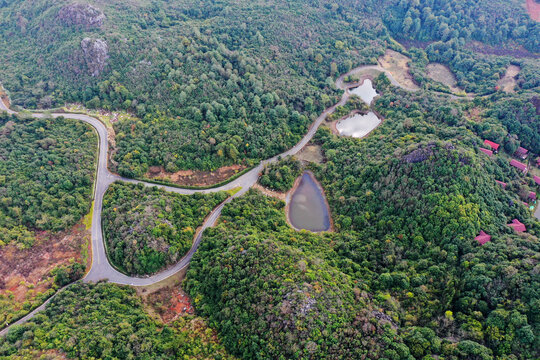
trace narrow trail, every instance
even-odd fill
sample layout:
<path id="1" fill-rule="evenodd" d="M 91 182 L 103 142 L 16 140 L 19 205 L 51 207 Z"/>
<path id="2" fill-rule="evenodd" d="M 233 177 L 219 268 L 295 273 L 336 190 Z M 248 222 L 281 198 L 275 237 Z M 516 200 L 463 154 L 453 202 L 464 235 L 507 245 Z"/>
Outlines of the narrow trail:
<path id="1" fill-rule="evenodd" d="M 339 102 L 323 111 L 313 123 L 306 134 L 297 144 L 287 151 L 271 158 L 262 161 L 254 168 L 226 185 L 208 189 L 185 189 L 169 186 L 158 185 L 142 181 L 124 178 L 110 172 L 107 165 L 108 157 L 108 140 L 106 127 L 100 120 L 84 114 L 62 113 L 54 113 L 45 115 L 41 113 L 33 113 L 32 117 L 41 118 L 48 116 L 55 118 L 61 117 L 83 121 L 95 129 L 99 137 L 99 151 L 94 193 L 93 220 L 91 229 L 92 237 L 92 262 L 90 270 L 83 279 L 84 282 L 95 282 L 103 280 L 116 284 L 136 286 L 147 286 L 164 280 L 188 266 L 202 239 L 203 234 L 206 229 L 214 226 L 221 213 L 224 206 L 235 198 L 241 196 L 257 183 L 259 176 L 265 165 L 276 162 L 281 158 L 297 154 L 313 138 L 319 127 L 329 115 L 333 113 L 338 106 L 343 106 L 351 96 L 350 89 L 359 85 L 351 85 L 344 82 L 345 77 L 371 69 L 384 72 L 393 85 L 409 91 L 414 91 L 418 89 L 412 89 L 402 86 L 388 71 L 377 65 L 369 65 L 356 68 L 336 79 L 336 87 L 344 92 Z M 194 239 L 192 247 L 184 257 L 176 264 L 156 274 L 145 277 L 135 277 L 124 274 L 116 270 L 110 263 L 107 257 L 105 243 L 103 238 L 101 217 L 104 194 L 110 185 L 116 181 L 141 184 L 150 187 L 157 187 L 167 191 L 185 195 L 189 195 L 197 193 L 209 193 L 230 190 L 241 187 L 241 190 L 215 208 L 206 219 Z M 13 324 L 0 331 L 0 336 L 5 335 L 12 326 L 21 324 L 32 318 L 37 313 L 45 308 L 49 301 L 66 287 L 60 290 L 40 306 Z M 0 111 L 5 111 L 12 115 L 17 113 L 11 110 L 0 99 Z"/>

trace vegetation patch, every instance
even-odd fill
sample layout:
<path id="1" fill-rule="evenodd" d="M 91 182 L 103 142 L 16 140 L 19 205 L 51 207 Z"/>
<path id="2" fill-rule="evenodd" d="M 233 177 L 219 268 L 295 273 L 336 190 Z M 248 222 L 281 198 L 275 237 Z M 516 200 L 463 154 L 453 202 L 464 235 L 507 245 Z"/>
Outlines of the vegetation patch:
<path id="1" fill-rule="evenodd" d="M 127 358 L 177 359 L 181 358 L 200 359 L 233 359 L 219 342 L 214 332 L 205 325 L 204 321 L 197 317 L 181 318 L 167 326 L 152 319 L 145 313 L 140 299 L 132 288 L 103 283 L 93 284 L 78 283 L 65 290 L 54 298 L 44 311 L 25 324 L 14 328 L 4 337 L 0 338 L 0 357 L 12 358 L 24 353 L 35 354 L 45 350 L 54 349 L 64 353 L 66 357 L 74 359 Z"/>
<path id="2" fill-rule="evenodd" d="M 301 173 L 303 169 L 301 162 L 294 157 L 288 157 L 278 162 L 269 164 L 270 165 L 265 166 L 259 181 L 261 185 L 269 189 L 283 193 L 291 189 L 295 181 Z"/>
<path id="3" fill-rule="evenodd" d="M 81 277 L 84 273 L 85 265 L 82 257 L 83 249 L 90 238 L 91 234 L 82 224 L 78 224 L 68 230 L 56 233 L 44 232 L 37 232 L 35 243 L 31 249 L 20 249 L 13 243 L 0 248 L 0 303 L 0 329 L 28 313 L 53 294 L 57 288 Z"/>
<path id="4" fill-rule="evenodd" d="M 141 184 L 137 185 L 117 182 L 111 185 L 104 197 L 102 218 L 104 234 L 109 258 L 116 267 L 127 274 L 136 275 L 152 274 L 171 264 L 176 263 L 191 247 L 193 239 L 198 227 L 202 225 L 204 219 L 215 207 L 226 199 L 228 195 L 224 192 L 205 194 L 183 195 L 167 192 L 156 187 L 145 187 Z"/>
<path id="5" fill-rule="evenodd" d="M 0 246 L 13 243 L 22 248 L 30 248 L 34 242 L 34 231 L 39 230 L 59 231 L 67 229 L 75 224 L 90 210 L 95 164 L 95 151 L 97 144 L 97 137 L 90 126 L 79 121 L 61 119 L 26 119 L 0 114 L 0 177 Z"/>
<path id="6" fill-rule="evenodd" d="M 283 202 L 262 195 L 254 190 L 226 205 L 219 227 L 208 230 L 199 250 L 195 254 L 187 276 L 186 287 L 194 300 L 197 310 L 215 324 L 228 350 L 246 359 L 267 358 L 335 358 L 339 357 L 356 358 L 367 356 L 378 358 L 386 354 L 393 354 L 393 359 L 410 359 L 409 351 L 402 343 L 392 319 L 373 305 L 370 296 L 363 291 L 363 285 L 354 281 L 324 259 L 329 244 L 327 238 L 307 233 L 297 233 L 288 227 L 282 211 Z M 379 337 L 393 339 L 387 342 L 379 341 Z M 315 253 L 314 248 L 320 249 L 320 253 Z"/>

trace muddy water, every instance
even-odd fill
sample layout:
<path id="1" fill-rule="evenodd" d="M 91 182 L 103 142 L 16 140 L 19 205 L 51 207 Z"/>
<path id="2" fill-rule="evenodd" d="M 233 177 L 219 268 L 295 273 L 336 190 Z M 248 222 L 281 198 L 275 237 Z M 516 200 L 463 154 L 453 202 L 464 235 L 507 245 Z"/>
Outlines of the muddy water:
<path id="1" fill-rule="evenodd" d="M 374 98 L 378 95 L 370 79 L 365 79 L 361 86 L 358 87 L 350 90 L 351 94 L 353 94 L 359 96 L 366 104 L 370 105 Z"/>
<path id="2" fill-rule="evenodd" d="M 336 128 L 340 135 L 345 136 L 349 136 L 357 138 L 361 138 L 365 136 L 375 129 L 381 122 L 381 121 L 374 112 L 370 112 L 365 115 L 360 114 L 356 114 L 338 122 L 337 121 Z"/>
<path id="3" fill-rule="evenodd" d="M 316 232 L 326 231 L 330 229 L 330 217 L 328 207 L 324 195 L 322 191 L 316 182 L 312 174 L 308 172 L 304 172 L 297 187 L 294 191 L 290 200 L 288 217 L 292 226 L 297 229 L 303 229 Z"/>

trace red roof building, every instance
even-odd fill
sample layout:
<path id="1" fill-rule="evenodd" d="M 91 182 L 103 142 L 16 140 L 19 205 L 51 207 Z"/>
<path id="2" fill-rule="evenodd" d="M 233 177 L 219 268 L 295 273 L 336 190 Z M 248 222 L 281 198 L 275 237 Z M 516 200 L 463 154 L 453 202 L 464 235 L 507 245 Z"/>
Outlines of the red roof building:
<path id="1" fill-rule="evenodd" d="M 484 145 L 486 145 L 492 149 L 494 153 L 497 153 L 500 146 L 500 145 L 489 140 L 485 140 L 484 143 Z"/>
<path id="2" fill-rule="evenodd" d="M 525 225 L 518 220 L 513 218 L 512 223 L 508 224 L 507 225 L 512 228 L 517 232 L 525 232 L 526 230 L 526 229 Z"/>
<path id="3" fill-rule="evenodd" d="M 536 162 L 537 167 L 540 167 L 540 157 L 539 157 Z"/>
<path id="4" fill-rule="evenodd" d="M 536 184 L 539 185 L 540 185 L 540 177 L 538 176 L 533 176 L 533 178 Z"/>
<path id="5" fill-rule="evenodd" d="M 531 191 L 530 193 L 529 191 L 528 198 L 528 199 L 535 200 L 537 199 L 537 197 L 536 193 Z"/>
<path id="6" fill-rule="evenodd" d="M 493 155 L 493 151 L 483 148 L 479 148 L 479 150 L 483 152 L 489 156 L 491 157 Z"/>
<path id="7" fill-rule="evenodd" d="M 487 234 L 483 231 L 480 231 L 480 234 L 474 239 L 481 245 L 483 245 L 491 240 L 491 236 Z"/>
<path id="8" fill-rule="evenodd" d="M 501 181 L 495 180 L 497 184 L 498 183 L 503 189 L 506 189 L 507 185 L 506 183 Z"/>
<path id="9" fill-rule="evenodd" d="M 526 159 L 528 155 L 528 150 L 522 147 L 518 147 L 514 155 L 515 156 L 522 159 Z"/>
<path id="10" fill-rule="evenodd" d="M 524 164 L 514 159 L 513 158 L 510 162 L 510 165 L 515 167 L 520 170 L 524 173 L 528 172 L 527 171 L 527 166 Z"/>

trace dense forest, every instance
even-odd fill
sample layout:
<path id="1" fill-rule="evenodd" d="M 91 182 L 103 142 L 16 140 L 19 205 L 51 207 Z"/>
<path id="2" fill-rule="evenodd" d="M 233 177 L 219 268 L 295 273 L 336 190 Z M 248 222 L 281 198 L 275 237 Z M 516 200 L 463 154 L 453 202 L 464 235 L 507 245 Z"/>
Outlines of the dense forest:
<path id="1" fill-rule="evenodd" d="M 288 157 L 276 163 L 273 163 L 266 166 L 262 173 L 259 181 L 261 185 L 275 191 L 285 192 L 291 188 L 295 180 L 302 172 L 302 163 L 293 157 Z"/>
<path id="2" fill-rule="evenodd" d="M 228 195 L 224 192 L 206 194 L 182 195 L 167 192 L 156 187 L 149 188 L 141 184 L 117 183 L 111 185 L 104 197 L 102 217 L 103 229 L 109 258 L 114 265 L 122 271 L 128 274 L 142 275 L 155 273 L 168 265 L 175 263 L 191 248 L 193 238 L 197 229 L 202 223 L 204 218 L 220 203 L 226 199 Z"/>
<path id="3" fill-rule="evenodd" d="M 396 325 L 390 317 L 381 312 L 361 286 L 349 276 L 327 263 L 313 249 L 315 244 L 329 246 L 328 242 L 308 233 L 295 234 L 287 225 L 283 212 L 283 203 L 252 191 L 225 208 L 221 219 L 222 225 L 206 234 L 199 250 L 195 255 L 190 268 L 186 285 L 201 313 L 209 318 L 209 324 L 219 329 L 224 344 L 229 351 L 245 359 L 334 358 L 361 358 L 368 355 L 372 358 L 407 359 L 411 357 L 409 351 L 396 331 Z"/>
<path id="4" fill-rule="evenodd" d="M 514 42 L 522 45 L 533 52 L 537 52 L 540 45 L 540 26 L 527 15 L 523 2 L 515 0 L 483 0 L 472 2 L 465 0 L 430 0 L 426 1 L 404 0 L 390 0 L 391 5 L 386 7 L 385 22 L 391 32 L 401 38 L 406 38 L 424 41 L 438 40 L 447 41 L 453 39 L 463 42 L 474 40 L 499 46 Z"/>
<path id="5" fill-rule="evenodd" d="M 483 115 L 483 123 L 479 124 L 477 129 L 478 133 L 492 140 L 504 145 L 505 150 L 512 155 L 520 145 L 535 154 L 540 154 L 540 111 L 536 110 L 540 103 L 540 97 L 538 93 L 534 95 L 528 94 L 517 96 L 510 96 L 502 94 L 483 101 L 478 101 L 479 105 L 486 109 Z"/>
<path id="6" fill-rule="evenodd" d="M 48 107 L 68 101 L 84 102 L 89 108 L 126 109 L 139 115 L 142 120 L 115 124 L 118 150 L 114 158 L 122 175 L 140 177 L 153 165 L 162 165 L 169 171 L 186 168 L 212 170 L 224 165 L 254 161 L 274 155 L 292 146 L 306 131 L 312 117 L 332 103 L 335 94 L 332 77 L 362 63 L 371 62 L 382 52 L 386 31 L 382 24 L 363 15 L 347 0 L 341 7 L 330 3 L 287 2 L 243 1 L 234 3 L 234 7 L 211 1 L 154 2 L 150 5 L 135 3 L 77 7 L 64 1 L 53 3 L 42 1 L 32 4 L 22 1 L 0 7 L 0 46 L 5 49 L 0 56 L 6 66 L 0 69 L 0 80 L 9 91 L 13 103 L 27 107 Z M 31 64 L 17 61 L 22 53 Z M 289 36 L 282 37 L 285 28 Z"/>
<path id="7" fill-rule="evenodd" d="M 90 126 L 79 121 L 62 119 L 36 119 L 10 116 L 0 112 L 0 246 L 14 241 L 20 248 L 28 248 L 34 243 L 34 230 L 49 230 L 54 232 L 64 230 L 78 222 L 90 210 L 97 146 L 97 137 Z"/>
<path id="8" fill-rule="evenodd" d="M 6 336 L 0 338 L 0 359 L 23 359 L 52 358 L 61 351 L 70 358 L 79 359 L 233 359 L 216 340 L 211 330 L 202 331 L 190 327 L 189 318 L 181 319 L 169 325 L 164 325 L 154 320 L 145 312 L 140 299 L 132 288 L 102 283 L 93 285 L 76 283 L 55 297 L 45 312 L 39 314 L 28 323 L 17 327 Z"/>
<path id="9" fill-rule="evenodd" d="M 424 93 L 412 94 L 398 90 L 391 91 L 383 75 L 375 81 L 382 94 L 373 106 L 386 120 L 371 136 L 361 141 L 334 136 L 326 129 L 320 130 L 315 141 L 321 145 L 327 160 L 323 165 L 311 165 L 328 196 L 337 232 L 321 236 L 292 230 L 286 223 L 283 203 L 252 192 L 224 208 L 219 228 L 208 231 L 200 248 L 193 258 L 186 285 L 200 310 L 219 331 L 227 349 L 244 358 L 336 357 L 345 354 L 353 358 L 367 353 L 372 358 L 403 359 L 407 358 L 490 359 L 512 356 L 523 360 L 539 357 L 540 332 L 538 312 L 540 276 L 537 271 L 540 225 L 521 204 L 513 185 L 504 190 L 494 181 L 499 179 L 518 184 L 522 178 L 504 156 L 489 158 L 477 150 L 482 141 L 471 132 L 481 130 L 483 125 L 469 120 L 466 114 L 474 104 L 455 102 L 451 106 L 441 97 Z M 513 218 L 522 219 L 529 232 L 518 237 L 506 224 Z M 491 242 L 481 247 L 474 239 L 481 229 L 494 236 Z M 373 330 L 366 323 L 386 327 L 375 338 L 364 338 Z M 343 334 L 359 334 L 347 341 Z M 384 339 L 395 330 L 390 343 Z M 333 282 L 341 284 L 338 290 L 332 288 Z M 359 335 L 364 341 L 354 343 Z"/>
<path id="10" fill-rule="evenodd" d="M 194 308 L 210 327 L 191 329 L 188 316 L 166 326 L 151 318 L 133 289 L 104 283 L 72 285 L 52 300 L 45 311 L 0 339 L 0 359 L 66 356 L 70 358 L 203 359 L 364 359 L 527 360 L 540 358 L 540 223 L 530 214 L 528 194 L 540 191 L 532 176 L 540 171 L 530 166 L 527 175 L 508 164 L 519 145 L 531 151 L 530 165 L 540 153 L 540 67 L 538 61 L 540 26 L 528 17 L 521 1 L 413 0 L 356 1 L 210 0 L 84 2 L 0 0 L 0 81 L 8 91 L 14 107 L 48 108 L 74 102 L 95 109 L 127 111 L 133 118 L 114 122 L 109 163 L 111 171 L 130 178 L 144 178 L 151 166 L 161 166 L 169 173 L 185 170 L 212 170 L 235 163 L 250 167 L 295 145 L 322 111 L 336 103 L 341 94 L 334 85 L 337 77 L 359 65 L 374 64 L 390 48 L 411 58 L 405 65 L 419 91 L 408 91 L 392 85 L 387 76 L 370 74 L 379 95 L 370 107 L 383 121 L 366 139 L 336 136 L 324 123 L 311 142 L 321 148 L 324 162 L 307 164 L 291 157 L 266 166 L 260 173 L 259 184 L 270 189 L 286 193 L 307 165 L 325 190 L 334 225 L 332 231 L 317 234 L 292 229 L 286 221 L 284 202 L 252 189 L 224 206 L 216 227 L 207 229 L 188 269 L 182 288 L 189 294 Z M 32 246 L 34 230 L 63 230 L 78 221 L 90 208 L 96 138 L 88 125 L 64 119 L 26 119 L 0 114 L 0 246 L 12 242 L 25 249 Z M 229 196 L 223 192 L 184 196 L 145 186 L 116 182 L 108 189 L 103 202 L 103 230 L 110 261 L 122 272 L 135 275 L 152 274 L 178 261 L 190 249 L 195 232 L 209 212 Z M 65 286 L 83 273 L 81 264 L 54 269 L 56 286 Z M 326 119 L 330 121 L 369 108 L 355 96 Z M 457 90 L 429 76 L 430 65 L 445 65 Z M 519 69 L 508 91 L 497 86 L 511 64 Z M 480 150 L 486 138 L 502 145 L 499 153 L 488 155 Z M 517 218 L 527 229 L 518 234 L 506 224 Z M 481 246 L 474 238 L 483 230 L 492 238 Z"/>

